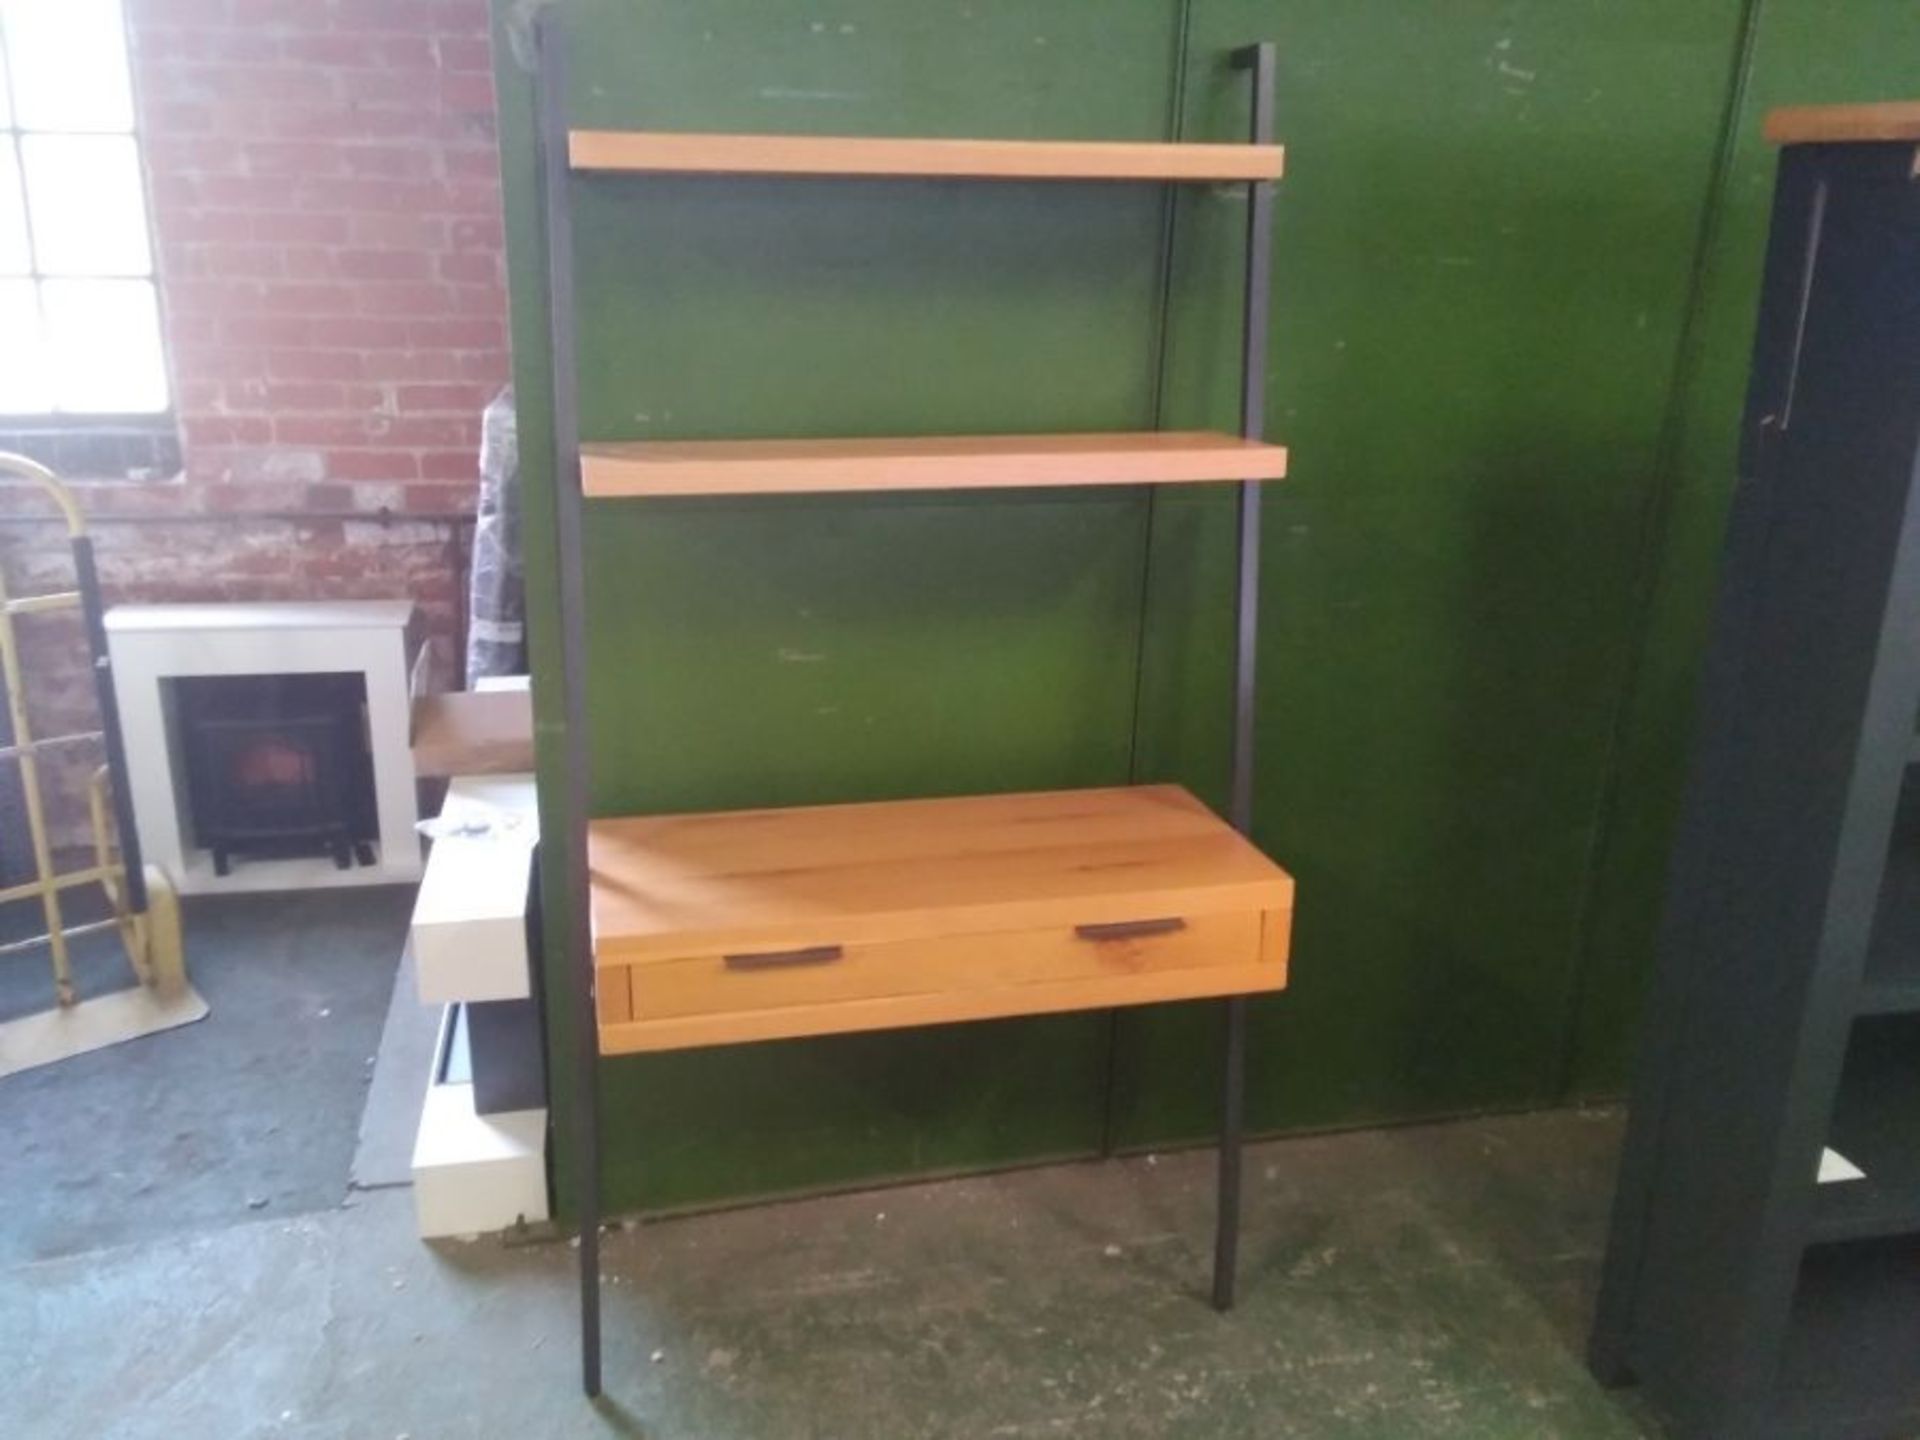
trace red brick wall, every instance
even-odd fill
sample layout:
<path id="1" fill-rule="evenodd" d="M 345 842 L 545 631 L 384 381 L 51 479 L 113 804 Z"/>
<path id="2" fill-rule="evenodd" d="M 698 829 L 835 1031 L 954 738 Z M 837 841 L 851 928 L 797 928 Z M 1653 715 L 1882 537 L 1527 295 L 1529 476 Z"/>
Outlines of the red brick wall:
<path id="1" fill-rule="evenodd" d="M 509 374 L 487 0 L 126 0 L 184 474 L 163 480 L 82 483 L 109 601 L 412 597 L 426 610 L 442 673 L 454 672 L 468 529 L 475 492 L 481 411 Z M 93 728 L 74 632 L 64 622 L 45 621 L 29 656 L 40 729 Z M 59 532 L 42 526 L 0 525 L 0 557 L 17 589 L 61 582 Z"/>
<path id="2" fill-rule="evenodd" d="M 470 503 L 479 411 L 507 375 L 500 204 L 485 0 L 132 0 L 133 52 L 189 484 L 258 486 L 264 499 L 342 507 L 368 497 L 353 486 L 376 484 L 379 504 L 440 512 Z"/>

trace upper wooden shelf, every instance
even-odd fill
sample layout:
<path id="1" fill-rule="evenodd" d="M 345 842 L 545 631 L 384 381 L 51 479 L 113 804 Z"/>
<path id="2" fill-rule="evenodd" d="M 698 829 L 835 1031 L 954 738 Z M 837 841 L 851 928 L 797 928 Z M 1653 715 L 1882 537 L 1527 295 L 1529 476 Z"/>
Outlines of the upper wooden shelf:
<path id="1" fill-rule="evenodd" d="M 1293 891 L 1291 878 L 1186 791 L 1174 786 L 1147 786 L 592 821 L 588 841 L 597 1008 L 603 1053 L 661 1049 L 1258 992 L 1284 986 Z"/>
<path id="2" fill-rule="evenodd" d="M 1284 149 L 1276 145 L 889 138 L 576 130 L 570 133 L 570 159 L 574 170 L 721 174 L 1205 182 L 1244 182 L 1279 179 L 1284 169 Z"/>
<path id="3" fill-rule="evenodd" d="M 1867 104 L 1776 108 L 1767 115 L 1764 127 L 1765 138 L 1776 144 L 1867 142 L 1920 142 L 1920 101 Z"/>
<path id="4" fill-rule="evenodd" d="M 594 498 L 1105 485 L 1279 479 L 1287 473 L 1287 449 L 1219 432 L 1157 432 L 834 439 L 613 442 L 581 446 L 583 493 Z"/>

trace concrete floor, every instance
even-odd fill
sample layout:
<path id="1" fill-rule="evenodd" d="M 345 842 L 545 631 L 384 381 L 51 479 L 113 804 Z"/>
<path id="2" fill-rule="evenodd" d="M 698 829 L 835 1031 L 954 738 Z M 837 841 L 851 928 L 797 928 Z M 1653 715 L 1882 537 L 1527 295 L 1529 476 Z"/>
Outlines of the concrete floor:
<path id="1" fill-rule="evenodd" d="M 411 909 L 412 887 L 391 887 L 192 899 L 184 907 L 185 942 L 192 982 L 213 1008 L 206 1020 L 0 1079 L 0 1264 L 129 1244 L 246 1219 L 334 1208 L 345 1194 L 355 1139 Z M 38 949 L 0 962 L 0 1020 L 46 1008 L 53 997 L 47 953 Z M 126 987 L 133 978 L 115 937 L 85 936 L 74 945 L 74 974 L 83 998 Z M 0 909 L 0 933 L 39 933 L 37 907 Z M 90 891 L 75 894 L 74 919 L 85 919 Z"/>
<path id="2" fill-rule="evenodd" d="M 1614 1112 L 1564 1112 L 1265 1144 L 1249 1150 L 1242 1308 L 1221 1318 L 1200 1299 L 1210 1241 L 1210 1157 L 1204 1153 L 1068 1166 L 679 1219 L 610 1235 L 606 1258 L 608 1402 L 590 1407 L 576 1391 L 574 1252 L 563 1242 L 426 1246 L 415 1240 L 406 1190 L 350 1195 L 343 1207 L 290 1219 L 273 1217 L 0 1269 L 1 1434 L 11 1437 L 274 1437 L 432 1440 L 641 1436 L 654 1440 L 900 1440 L 923 1437 L 1393 1437 L 1626 1437 L 1658 1434 L 1630 1400 L 1600 1391 L 1580 1364 L 1620 1123 Z"/>

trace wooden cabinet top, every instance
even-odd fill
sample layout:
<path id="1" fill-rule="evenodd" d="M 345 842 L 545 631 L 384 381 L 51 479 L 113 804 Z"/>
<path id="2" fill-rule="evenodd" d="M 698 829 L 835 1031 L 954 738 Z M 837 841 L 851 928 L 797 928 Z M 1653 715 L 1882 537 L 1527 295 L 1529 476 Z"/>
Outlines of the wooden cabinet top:
<path id="1" fill-rule="evenodd" d="M 1791 107 L 1772 110 L 1767 116 L 1764 129 L 1765 137 L 1774 144 L 1869 142 L 1920 142 L 1920 100 L 1913 101 L 1847 105 Z"/>

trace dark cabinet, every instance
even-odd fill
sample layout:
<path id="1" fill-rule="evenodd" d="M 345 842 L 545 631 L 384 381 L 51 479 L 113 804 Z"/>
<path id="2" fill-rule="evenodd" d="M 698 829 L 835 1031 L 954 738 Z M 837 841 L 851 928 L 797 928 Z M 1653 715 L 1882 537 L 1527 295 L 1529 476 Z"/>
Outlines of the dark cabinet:
<path id="1" fill-rule="evenodd" d="M 1920 1433 L 1920 771 L 1913 768 L 1920 674 L 1920 105 L 1795 112 L 1771 122 L 1782 151 L 1741 459 L 1697 715 L 1691 774 L 1673 859 L 1657 971 L 1650 991 L 1591 1359 L 1604 1380 L 1638 1383 L 1684 1437 L 1893 1436 Z"/>

